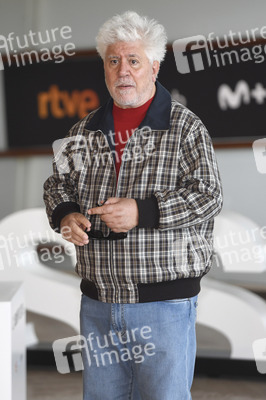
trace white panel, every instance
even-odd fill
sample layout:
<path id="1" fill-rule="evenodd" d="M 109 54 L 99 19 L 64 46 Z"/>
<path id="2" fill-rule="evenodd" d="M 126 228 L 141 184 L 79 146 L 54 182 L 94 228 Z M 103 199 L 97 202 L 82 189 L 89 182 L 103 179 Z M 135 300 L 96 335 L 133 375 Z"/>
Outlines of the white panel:
<path id="1" fill-rule="evenodd" d="M 1 398 L 8 400 L 26 400 L 26 357 L 25 334 L 25 330 L 26 326 L 25 321 L 25 308 L 23 292 L 21 283 L 15 282 L 0 282 L 0 318 L 1 322 L 0 337 L 0 352 L 1 356 L 0 361 L 1 391 Z"/>
<path id="2" fill-rule="evenodd" d="M 171 42 L 178 38 L 199 34 L 206 34 L 214 32 L 220 35 L 228 32 L 262 27 L 266 24 L 264 16 L 266 9 L 266 3 L 262 0 L 256 0 L 252 2 L 248 0 L 225 0 L 222 2 L 207 0 L 195 1 L 179 0 L 167 0 L 160 2 L 136 0 L 132 3 L 132 0 L 115 0 L 108 2 L 105 0 L 95 0 L 91 1 L 83 0 L 74 1 L 70 0 L 59 0 L 55 1 L 45 0 L 40 0 L 39 2 L 41 21 L 39 28 L 41 30 L 57 26 L 70 25 L 73 31 L 74 44 L 78 47 L 94 47 L 94 39 L 101 24 L 113 15 L 128 10 L 134 10 L 140 13 L 156 19 L 164 25 L 167 31 L 169 42 Z"/>

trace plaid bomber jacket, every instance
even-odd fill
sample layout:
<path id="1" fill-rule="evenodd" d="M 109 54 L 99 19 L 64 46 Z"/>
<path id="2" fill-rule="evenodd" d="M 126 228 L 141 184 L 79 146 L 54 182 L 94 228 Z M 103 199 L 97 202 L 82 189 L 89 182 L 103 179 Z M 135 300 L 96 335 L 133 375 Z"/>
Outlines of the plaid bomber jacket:
<path id="1" fill-rule="evenodd" d="M 77 258 L 76 272 L 82 278 L 81 289 L 84 294 L 104 302 L 117 303 L 132 303 L 190 297 L 196 295 L 200 290 L 200 280 L 210 269 L 212 262 L 214 217 L 220 212 L 222 205 L 222 191 L 219 173 L 211 140 L 205 127 L 198 117 L 181 104 L 172 100 L 167 90 L 157 82 L 155 96 L 142 123 L 134 132 L 127 142 L 124 151 L 119 176 L 117 181 L 115 167 L 115 146 L 112 107 L 113 102 L 111 97 L 106 105 L 91 113 L 72 127 L 67 137 L 61 141 L 55 152 L 53 165 L 54 173 L 44 183 L 44 199 L 50 224 L 53 229 L 59 228 L 61 219 L 70 212 L 80 212 L 88 218 L 87 210 L 110 197 L 132 198 L 136 199 L 139 211 L 139 225 L 128 232 L 126 239 L 114 241 L 90 240 L 89 244 L 84 246 L 76 246 Z M 99 216 L 93 215 L 90 219 L 93 227 L 108 235 L 110 229 L 100 220 Z"/>

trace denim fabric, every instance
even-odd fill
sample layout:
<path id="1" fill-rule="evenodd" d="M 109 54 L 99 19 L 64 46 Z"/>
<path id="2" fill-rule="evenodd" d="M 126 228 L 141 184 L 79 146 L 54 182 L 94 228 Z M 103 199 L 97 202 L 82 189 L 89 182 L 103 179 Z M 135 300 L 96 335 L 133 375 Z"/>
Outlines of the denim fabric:
<path id="1" fill-rule="evenodd" d="M 128 304 L 106 303 L 91 299 L 82 294 L 80 318 L 81 322 L 81 333 L 87 340 L 88 348 L 86 352 L 83 348 L 83 400 L 191 400 L 190 390 L 193 379 L 196 351 L 196 338 L 195 331 L 197 296 L 192 298 L 145 303 Z"/>

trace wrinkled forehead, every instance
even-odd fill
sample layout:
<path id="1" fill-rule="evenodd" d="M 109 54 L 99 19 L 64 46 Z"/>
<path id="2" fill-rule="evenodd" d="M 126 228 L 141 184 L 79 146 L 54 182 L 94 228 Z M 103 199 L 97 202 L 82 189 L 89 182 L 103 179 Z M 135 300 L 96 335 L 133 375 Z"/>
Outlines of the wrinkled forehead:
<path id="1" fill-rule="evenodd" d="M 147 56 L 144 50 L 144 46 L 142 42 L 141 41 L 127 42 L 120 42 L 122 41 L 108 45 L 107 47 L 105 55 L 106 58 L 115 57 L 132 57 L 147 58 Z"/>

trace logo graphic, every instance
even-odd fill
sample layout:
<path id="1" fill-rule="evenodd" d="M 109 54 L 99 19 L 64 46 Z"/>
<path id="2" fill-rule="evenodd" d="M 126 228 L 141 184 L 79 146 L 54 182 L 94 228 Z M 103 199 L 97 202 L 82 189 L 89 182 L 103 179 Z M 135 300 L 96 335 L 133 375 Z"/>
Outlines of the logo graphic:
<path id="1" fill-rule="evenodd" d="M 60 28 L 59 27 L 53 28 L 44 32 L 33 32 L 32 30 L 20 37 L 15 35 L 15 32 L 10 32 L 7 37 L 0 35 L 0 49 L 3 49 L 7 62 L 9 68 L 12 64 L 18 67 L 28 64 L 50 61 L 54 61 L 56 63 L 60 63 L 64 61 L 66 55 L 71 56 L 75 54 L 75 45 L 70 42 L 64 42 L 68 39 L 71 39 L 72 35 L 72 29 L 68 26 L 64 26 Z M 4 70 L 4 65 L 2 53 L 0 51 L 0 70 Z M 38 48 L 41 46 L 48 43 L 52 44 L 53 46 Z"/>
<path id="2" fill-rule="evenodd" d="M 258 372 L 262 374 L 266 374 L 266 338 L 262 338 L 264 339 L 260 339 L 253 342 L 253 351 L 255 359 Z"/>
<path id="3" fill-rule="evenodd" d="M 180 73 L 184 74 L 197 71 L 203 70 L 211 65 L 211 60 L 207 42 L 206 38 L 202 35 L 199 35 L 187 38 L 174 41 L 173 45 L 173 49 L 175 57 L 177 69 Z"/>
<path id="4" fill-rule="evenodd" d="M 87 143 L 85 138 L 81 135 L 75 135 L 77 136 L 57 140 L 53 142 L 53 147 L 54 157 L 59 174 L 69 173 L 70 171 L 69 162 L 73 163 L 75 171 L 81 171 L 84 166 L 84 160 L 87 155 Z M 67 150 L 69 153 L 69 157 L 67 157 Z"/>
<path id="5" fill-rule="evenodd" d="M 253 144 L 253 151 L 255 159 L 257 169 L 259 173 L 265 174 L 266 172 L 266 138 L 262 138 L 264 139 L 259 139 L 254 141 Z"/>
<path id="6" fill-rule="evenodd" d="M 68 373 L 72 370 L 73 371 L 79 371 L 84 369 L 82 358 L 81 351 L 83 348 L 86 352 L 87 359 L 88 359 L 90 365 L 90 357 L 88 349 L 87 342 L 85 337 L 81 335 L 71 337 L 57 340 L 53 342 L 53 347 L 54 355 L 58 372 L 62 374 Z"/>
<path id="7" fill-rule="evenodd" d="M 8 61 L 9 66 L 11 64 L 10 61 L 9 51 L 8 49 L 7 40 L 4 35 L 0 35 L 0 48 L 4 48 L 5 50 L 5 51 Z M 4 66 L 2 54 L 0 52 L 0 71 L 3 70 L 4 70 Z"/>

